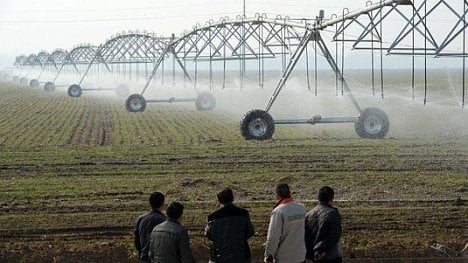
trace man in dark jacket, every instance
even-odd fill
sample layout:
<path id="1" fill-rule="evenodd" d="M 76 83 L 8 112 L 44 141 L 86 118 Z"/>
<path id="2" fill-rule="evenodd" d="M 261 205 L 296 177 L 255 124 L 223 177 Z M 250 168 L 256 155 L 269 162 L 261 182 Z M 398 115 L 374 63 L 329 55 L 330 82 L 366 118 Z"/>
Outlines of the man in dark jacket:
<path id="1" fill-rule="evenodd" d="M 189 237 L 187 231 L 179 222 L 182 216 L 184 207 L 183 205 L 177 202 L 173 202 L 167 207 L 166 211 L 167 217 L 166 221 L 155 227 L 150 237 L 150 246 L 149 255 L 152 263 L 195 263 L 195 262 L 189 242 Z"/>
<path id="2" fill-rule="evenodd" d="M 217 198 L 219 203 L 222 207 L 213 213 L 209 215 L 207 219 L 208 223 L 205 229 L 205 233 L 209 240 L 213 241 L 211 248 L 210 262 L 215 263 L 245 263 L 250 262 L 251 256 L 250 248 L 247 240 L 254 235 L 254 228 L 247 210 L 238 207 L 233 204 L 234 198 L 232 190 L 227 188 L 217 194 Z"/>
<path id="3" fill-rule="evenodd" d="M 164 214 L 160 211 L 164 204 L 165 197 L 162 193 L 158 192 L 153 192 L 149 198 L 149 202 L 152 210 L 138 217 L 136 221 L 136 227 L 134 231 L 135 236 L 134 241 L 135 246 L 138 252 L 139 256 L 140 263 L 151 263 L 148 253 L 150 240 L 150 235 L 154 227 L 159 224 L 165 221 L 166 217 L 165 218 Z"/>
<path id="4" fill-rule="evenodd" d="M 307 252 L 306 256 L 307 262 L 318 262 L 341 263 L 343 254 L 341 241 L 340 240 L 342 232 L 341 221 L 341 216 L 337 209 L 333 207 L 334 197 L 334 190 L 326 185 L 319 190 L 318 197 L 319 202 L 317 206 L 309 212 L 307 213 L 305 221 L 305 240 Z"/>

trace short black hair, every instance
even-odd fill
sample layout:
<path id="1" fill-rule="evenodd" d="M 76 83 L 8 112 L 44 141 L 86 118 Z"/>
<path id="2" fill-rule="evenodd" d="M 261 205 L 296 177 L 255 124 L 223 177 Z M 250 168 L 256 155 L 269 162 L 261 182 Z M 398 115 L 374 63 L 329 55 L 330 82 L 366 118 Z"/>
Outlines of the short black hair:
<path id="1" fill-rule="evenodd" d="M 226 188 L 217 194 L 217 198 L 220 203 L 223 204 L 230 203 L 234 201 L 234 197 L 233 192 L 230 188 Z"/>
<path id="2" fill-rule="evenodd" d="M 178 219 L 182 216 L 184 208 L 184 207 L 181 203 L 177 202 L 174 202 L 170 203 L 166 210 L 166 214 L 168 218 L 174 219 Z"/>
<path id="3" fill-rule="evenodd" d="M 323 203 L 326 203 L 333 200 L 334 196 L 334 191 L 331 187 L 327 186 L 321 187 L 318 193 L 318 200 Z"/>
<path id="4" fill-rule="evenodd" d="M 160 192 L 155 192 L 151 194 L 149 198 L 149 202 L 152 208 L 158 209 L 159 208 L 164 204 L 165 198 L 164 194 L 163 194 Z"/>
<path id="5" fill-rule="evenodd" d="M 291 197 L 291 194 L 289 186 L 287 183 L 279 183 L 276 187 L 276 195 L 277 195 L 282 198 L 287 198 Z"/>

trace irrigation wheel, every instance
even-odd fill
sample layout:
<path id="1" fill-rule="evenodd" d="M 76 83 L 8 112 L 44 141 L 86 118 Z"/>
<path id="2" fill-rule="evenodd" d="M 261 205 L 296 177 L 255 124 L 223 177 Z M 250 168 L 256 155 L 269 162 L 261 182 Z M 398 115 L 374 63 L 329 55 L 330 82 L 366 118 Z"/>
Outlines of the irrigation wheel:
<path id="1" fill-rule="evenodd" d="M 142 95 L 138 94 L 131 94 L 126 101 L 126 107 L 127 111 L 132 112 L 141 112 L 145 111 L 146 105 L 146 101 L 144 97 Z"/>
<path id="2" fill-rule="evenodd" d="M 200 93 L 195 102 L 196 107 L 198 111 L 212 111 L 216 106 L 216 100 L 214 96 L 211 93 L 205 92 L 201 93 Z"/>
<path id="3" fill-rule="evenodd" d="M 247 140 L 255 139 L 256 140 L 266 140 L 271 138 L 275 130 L 275 126 L 274 121 L 270 114 L 263 110 L 257 109 L 247 112 L 243 117 L 240 126 L 241 131 L 241 135 Z"/>
<path id="4" fill-rule="evenodd" d="M 44 86 L 44 91 L 48 92 L 52 92 L 55 91 L 55 84 L 52 82 L 46 82 Z"/>
<path id="5" fill-rule="evenodd" d="M 75 84 L 71 85 L 68 89 L 68 95 L 71 97 L 80 97 L 82 94 L 82 89 L 79 85 Z"/>
<path id="6" fill-rule="evenodd" d="M 371 108 L 367 108 L 362 111 L 360 115 L 357 119 L 355 123 L 355 130 L 358 136 L 362 138 L 377 139 L 384 138 L 388 132 L 390 124 L 388 117 L 385 112 L 384 112 L 378 108 L 372 107 Z"/>
<path id="7" fill-rule="evenodd" d="M 21 85 L 27 85 L 28 83 L 28 79 L 25 77 L 23 77 L 19 80 Z"/>
<path id="8" fill-rule="evenodd" d="M 40 85 L 38 80 L 37 79 L 34 79 L 30 80 L 29 84 L 31 88 L 36 88 L 40 86 L 38 85 Z"/>

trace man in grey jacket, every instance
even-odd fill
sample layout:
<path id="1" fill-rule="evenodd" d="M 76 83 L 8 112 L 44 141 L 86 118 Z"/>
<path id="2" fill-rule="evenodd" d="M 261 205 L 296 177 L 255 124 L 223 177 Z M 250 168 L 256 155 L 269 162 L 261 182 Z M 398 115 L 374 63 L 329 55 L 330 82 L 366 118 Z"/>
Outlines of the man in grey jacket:
<path id="1" fill-rule="evenodd" d="M 165 221 L 166 219 L 165 215 L 160 211 L 164 204 L 165 196 L 159 192 L 155 192 L 150 195 L 149 199 L 149 203 L 151 207 L 151 211 L 139 216 L 136 221 L 136 227 L 134 231 L 134 245 L 138 252 L 139 256 L 139 263 L 150 263 L 150 259 L 148 254 L 150 242 L 150 236 L 152 231 L 155 226 Z"/>
<path id="2" fill-rule="evenodd" d="M 308 213 L 307 212 L 305 223 L 305 239 L 307 250 L 307 262 L 341 263 L 343 254 L 341 241 L 340 240 L 342 232 L 341 221 L 341 216 L 337 209 L 333 207 L 334 197 L 334 190 L 328 186 L 324 186 L 319 190 L 318 197 L 319 202 L 317 206 Z"/>
<path id="3" fill-rule="evenodd" d="M 173 202 L 167 207 L 166 212 L 167 217 L 166 221 L 160 224 L 154 228 L 151 234 L 149 255 L 152 263 L 195 263 L 195 260 L 192 254 L 192 251 L 190 247 L 188 234 L 185 228 L 179 222 L 182 216 L 184 207 L 183 205 L 177 202 Z"/>
<path id="4" fill-rule="evenodd" d="M 269 225 L 265 253 L 265 258 L 264 262 L 287 263 L 299 263 L 305 261 L 306 251 L 304 240 L 304 219 L 307 211 L 304 205 L 295 201 L 292 197 L 289 187 L 286 183 L 277 184 L 276 191 L 276 197 L 279 201 L 272 212 Z"/>

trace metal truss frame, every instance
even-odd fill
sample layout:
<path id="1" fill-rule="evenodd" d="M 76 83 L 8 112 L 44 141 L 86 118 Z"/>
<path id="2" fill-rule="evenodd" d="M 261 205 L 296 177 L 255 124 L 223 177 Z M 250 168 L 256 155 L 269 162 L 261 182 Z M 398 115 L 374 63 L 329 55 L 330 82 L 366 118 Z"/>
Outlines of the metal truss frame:
<path id="1" fill-rule="evenodd" d="M 60 66 L 65 63 L 66 58 L 68 54 L 68 53 L 66 50 L 62 49 L 55 49 L 50 55 L 47 61 L 47 62 L 49 65 L 53 65 L 56 70 L 59 70 L 59 66 Z"/>
<path id="2" fill-rule="evenodd" d="M 185 31 L 180 37 L 160 38 L 153 34 L 127 33 L 115 36 L 99 47 L 80 47 L 73 50 L 64 57 L 61 68 L 67 64 L 73 64 L 78 73 L 77 64 L 88 65 L 81 77 L 80 86 L 93 65 L 102 63 L 110 74 L 112 65 L 128 65 L 131 69 L 132 64 L 151 64 L 153 68 L 150 74 L 146 76 L 146 83 L 140 94 L 134 94 L 142 98 L 159 70 L 164 71 L 164 60 L 172 58 L 174 73 L 176 64 L 182 69 L 185 79 L 189 80 L 197 93 L 198 62 L 209 62 L 210 86 L 212 82 L 213 62 L 223 62 L 223 89 L 225 84 L 227 61 L 238 60 L 242 81 L 246 70 L 246 60 L 258 60 L 259 76 L 262 76 L 264 68 L 263 59 L 282 58 L 283 72 L 274 90 L 263 111 L 268 114 L 303 53 L 308 60 L 307 47 L 312 42 L 317 56 L 318 51 L 326 60 L 336 75 L 336 84 L 341 83 L 342 93 L 348 95 L 358 113 L 358 117 L 323 118 L 319 116 L 306 120 L 276 120 L 276 124 L 302 124 L 356 122 L 364 111 L 354 97 L 344 75 L 345 43 L 357 50 L 367 50 L 372 52 L 372 87 L 374 91 L 374 52 L 380 52 L 381 94 L 383 99 L 383 55 L 405 55 L 413 57 L 413 99 L 414 97 L 414 57 L 424 56 L 425 92 L 424 103 L 426 103 L 427 83 L 427 57 L 461 57 L 463 61 L 463 83 L 462 108 L 465 103 L 466 39 L 468 0 L 463 0 L 456 4 L 447 0 L 379 0 L 374 2 L 368 1 L 365 7 L 356 11 L 343 10 L 341 15 L 332 15 L 329 20 L 321 14 L 314 20 L 296 20 L 281 17 L 269 18 L 261 14 L 251 18 L 239 16 L 234 19 L 224 18 L 216 22 L 210 21 L 203 26 L 197 25 L 189 31 Z M 433 18 L 439 10 L 443 10 L 453 19 L 443 34 L 435 34 L 437 20 Z M 332 31 L 332 39 L 335 43 L 336 50 L 333 56 L 322 37 L 324 31 Z M 30 57 L 17 57 L 14 65 L 23 67 L 32 63 Z M 396 18 L 398 25 L 391 31 L 383 31 L 383 25 L 392 22 Z M 185 66 L 188 61 L 194 62 L 194 72 L 192 76 Z M 151 99 L 147 102 L 174 102 L 179 100 L 171 98 L 167 100 Z M 341 42 L 341 69 L 338 60 L 338 46 Z M 462 41 L 462 50 L 454 50 L 453 45 Z M 181 101 L 192 101 L 192 99 L 182 99 Z M 349 34 L 350 30 L 358 34 Z"/>
<path id="3" fill-rule="evenodd" d="M 172 39 L 167 45 L 162 56 L 157 61 L 140 95 L 144 95 L 164 60 L 172 56 L 173 64 L 177 64 L 182 70 L 186 79 L 191 83 L 197 95 L 201 94 L 197 89 L 198 62 L 209 62 L 210 80 L 212 86 L 212 75 L 213 67 L 212 62 L 223 62 L 223 89 L 226 81 L 226 62 L 233 60 L 240 60 L 240 73 L 243 81 L 246 69 L 245 64 L 247 60 L 257 60 L 259 65 L 259 74 L 264 80 L 264 59 L 282 58 L 284 68 L 289 54 L 299 46 L 304 34 L 310 24 L 311 20 L 302 19 L 298 22 L 279 16 L 273 19 L 263 15 L 256 15 L 253 19 L 239 16 L 233 19 L 225 17 L 216 22 L 212 21 L 203 26 L 197 25 L 190 31 L 185 31 L 180 37 Z M 171 98 L 167 100 L 151 99 L 147 102 L 182 102 L 192 101 L 196 99 L 179 99 Z M 195 62 L 195 72 L 191 76 L 186 68 L 186 61 Z"/>
<path id="4" fill-rule="evenodd" d="M 13 65 L 13 66 L 18 68 L 24 66 L 24 64 L 25 64 L 28 57 L 24 55 L 19 55 L 21 56 L 17 56 Z"/>
<path id="5" fill-rule="evenodd" d="M 85 71 L 77 85 L 80 91 L 86 91 L 97 90 L 101 91 L 110 90 L 117 90 L 117 88 L 92 88 L 82 89 L 81 85 L 91 69 L 92 66 L 98 64 L 102 64 L 118 86 L 123 87 L 115 77 L 114 65 L 117 65 L 117 75 L 120 75 L 120 66 L 121 64 L 126 72 L 126 66 L 129 66 L 128 73 L 131 80 L 132 69 L 132 65 L 136 65 L 137 69 L 142 63 L 147 71 L 148 64 L 152 65 L 163 55 L 163 51 L 167 45 L 167 38 L 159 37 L 152 33 L 142 32 L 144 33 L 137 32 L 127 32 L 113 36 L 97 49 L 91 60 L 89 60 L 88 65 Z"/>
<path id="6" fill-rule="evenodd" d="M 60 68 L 58 68 L 57 73 L 53 80 L 50 82 L 55 85 L 56 80 L 58 79 L 64 68 L 68 65 L 72 65 L 75 72 L 81 76 L 82 74 L 78 66 L 83 66 L 88 64 L 94 57 L 98 47 L 88 44 L 82 44 L 76 46 L 68 52 L 62 50 L 58 50 L 54 55 L 57 61 L 52 63 L 56 66 L 60 63 Z M 59 86 L 67 86 L 65 85 L 56 85 Z"/>
<path id="7" fill-rule="evenodd" d="M 340 22 L 337 30 L 334 35 L 333 40 L 352 42 L 353 49 L 370 50 L 378 50 L 383 49 L 387 54 L 392 55 L 433 56 L 437 57 L 446 56 L 467 56 L 467 52 L 455 52 L 450 49 L 450 44 L 454 42 L 457 38 L 461 38 L 467 27 L 466 18 L 468 11 L 468 0 L 462 0 L 461 8 L 455 8 L 453 3 L 446 0 L 414 0 L 410 3 L 402 4 L 398 2 L 387 5 L 390 8 L 382 8 L 363 13 L 356 16 L 345 15 L 345 19 Z M 432 21 L 434 16 L 436 16 L 441 9 L 445 9 L 454 18 L 452 27 L 447 29 L 444 35 L 437 36 L 433 34 L 437 22 Z M 391 32 L 386 31 L 385 34 L 392 33 L 383 38 L 381 27 L 391 15 L 405 22 L 404 28 Z M 361 32 L 355 37 L 346 36 L 345 40 L 341 37 L 344 31 L 354 26 L 361 27 Z M 420 38 L 422 43 L 415 43 L 415 38 Z M 372 43 L 383 43 L 383 46 L 375 45 L 371 46 Z M 404 40 L 414 45 L 404 44 Z"/>

